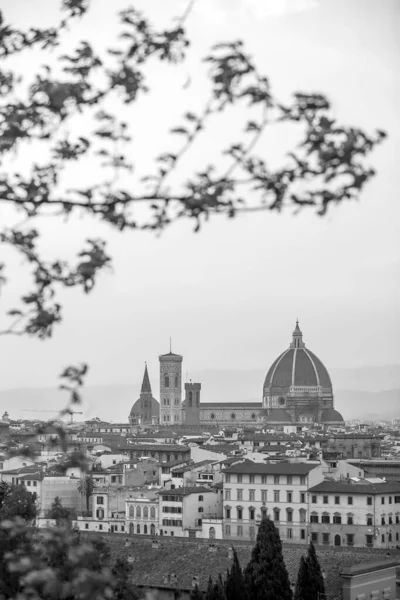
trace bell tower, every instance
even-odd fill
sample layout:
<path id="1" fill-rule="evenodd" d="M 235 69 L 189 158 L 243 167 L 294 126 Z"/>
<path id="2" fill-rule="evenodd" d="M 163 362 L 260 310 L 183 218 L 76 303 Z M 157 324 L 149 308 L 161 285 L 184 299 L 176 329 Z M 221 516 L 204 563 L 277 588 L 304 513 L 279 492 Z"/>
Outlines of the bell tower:
<path id="1" fill-rule="evenodd" d="M 172 352 L 170 344 L 170 352 L 159 356 L 160 370 L 160 426 L 179 424 L 182 422 L 182 365 L 183 357 Z"/>
<path id="2" fill-rule="evenodd" d="M 200 424 L 200 399 L 201 383 L 192 383 L 190 380 L 190 383 L 185 383 L 185 387 L 186 423 L 189 424 Z"/>

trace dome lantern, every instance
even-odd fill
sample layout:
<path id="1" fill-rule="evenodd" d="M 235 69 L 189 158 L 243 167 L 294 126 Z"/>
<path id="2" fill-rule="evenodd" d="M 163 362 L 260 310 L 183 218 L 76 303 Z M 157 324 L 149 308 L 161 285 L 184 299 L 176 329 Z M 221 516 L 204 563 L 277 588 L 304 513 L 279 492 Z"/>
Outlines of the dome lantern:
<path id="1" fill-rule="evenodd" d="M 292 343 L 290 344 L 290 348 L 304 348 L 305 346 L 304 341 L 303 343 L 302 335 L 303 335 L 300 329 L 298 318 L 296 321 L 296 325 L 292 335 Z"/>

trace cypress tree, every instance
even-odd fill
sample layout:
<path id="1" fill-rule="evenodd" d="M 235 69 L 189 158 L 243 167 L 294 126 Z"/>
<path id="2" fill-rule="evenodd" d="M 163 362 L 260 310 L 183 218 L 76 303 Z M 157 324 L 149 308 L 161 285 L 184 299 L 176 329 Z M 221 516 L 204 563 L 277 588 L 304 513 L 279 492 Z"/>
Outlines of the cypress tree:
<path id="1" fill-rule="evenodd" d="M 325 598 L 325 590 L 324 581 L 321 568 L 317 557 L 314 545 L 311 542 L 308 549 L 307 556 L 301 558 L 300 566 L 296 585 L 295 600 L 319 600 Z"/>
<path id="2" fill-rule="evenodd" d="M 312 578 L 312 582 L 313 586 L 314 594 L 313 598 L 317 600 L 320 596 L 325 597 L 325 587 L 323 575 L 321 567 L 318 560 L 315 548 L 312 542 L 309 544 L 308 553 L 309 571 Z"/>
<path id="3" fill-rule="evenodd" d="M 294 600 L 304 600 L 308 597 L 307 593 L 307 589 L 309 577 L 309 569 L 307 557 L 301 556 L 298 574 L 296 584 L 295 592 L 294 596 Z"/>
<path id="4" fill-rule="evenodd" d="M 282 546 L 279 534 L 272 521 L 268 518 L 264 518 L 260 524 L 255 545 L 253 549 L 250 561 L 245 570 L 245 580 L 251 600 L 292 600 L 292 593 L 289 579 L 282 553 Z"/>
<path id="5" fill-rule="evenodd" d="M 211 575 L 209 577 L 208 584 L 206 594 L 205 596 L 205 600 L 214 600 L 214 586 Z"/>
<path id="6" fill-rule="evenodd" d="M 227 578 L 225 588 L 226 600 L 249 600 L 247 590 L 244 579 L 242 570 L 240 566 L 239 560 L 235 549 L 233 549 L 233 562 L 230 570 L 228 570 Z"/>
<path id="7" fill-rule="evenodd" d="M 218 578 L 214 585 L 213 596 L 213 600 L 226 600 L 225 589 L 224 582 L 223 582 L 221 574 L 219 574 Z"/>
<path id="8" fill-rule="evenodd" d="M 196 585 L 192 591 L 191 592 L 190 596 L 190 600 L 203 600 L 204 597 L 202 592 L 200 590 L 197 585 Z"/>

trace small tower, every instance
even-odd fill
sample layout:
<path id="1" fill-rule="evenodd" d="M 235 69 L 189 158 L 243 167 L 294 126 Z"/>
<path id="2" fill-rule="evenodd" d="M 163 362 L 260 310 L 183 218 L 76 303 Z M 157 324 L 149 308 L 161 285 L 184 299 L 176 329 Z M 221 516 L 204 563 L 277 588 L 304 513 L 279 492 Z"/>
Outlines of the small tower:
<path id="1" fill-rule="evenodd" d="M 200 399 L 201 383 L 191 383 L 185 383 L 185 421 L 187 425 L 194 424 L 200 424 Z"/>
<path id="2" fill-rule="evenodd" d="M 146 363 L 141 389 L 140 396 L 133 406 L 129 416 L 129 422 L 134 425 L 149 425 L 158 423 L 159 413 L 159 404 L 152 396 L 152 391 L 147 367 L 147 363 Z"/>
<path id="3" fill-rule="evenodd" d="M 160 425 L 169 425 L 180 424 L 182 421 L 181 407 L 182 403 L 182 366 L 183 356 L 172 353 L 170 346 L 170 352 L 159 356 L 160 368 Z"/>
<path id="4" fill-rule="evenodd" d="M 296 325 L 294 330 L 293 333 L 292 343 L 290 344 L 290 348 L 303 348 L 306 346 L 305 345 L 302 339 L 302 333 L 299 327 L 299 322 L 297 318 L 296 323 Z"/>

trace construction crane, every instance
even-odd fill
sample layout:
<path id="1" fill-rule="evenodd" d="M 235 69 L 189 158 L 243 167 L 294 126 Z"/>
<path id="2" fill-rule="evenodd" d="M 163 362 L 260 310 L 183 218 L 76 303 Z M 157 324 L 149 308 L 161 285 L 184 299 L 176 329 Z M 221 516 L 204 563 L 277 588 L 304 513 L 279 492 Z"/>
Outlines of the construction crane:
<path id="1" fill-rule="evenodd" d="M 22 409 L 22 412 L 38 412 L 51 413 L 55 413 L 59 414 L 60 412 L 59 410 L 55 411 L 55 410 L 32 409 Z M 73 418 L 74 414 L 78 414 L 82 415 L 84 413 L 81 411 L 68 411 L 68 414 L 69 412 L 71 418 L 70 423 L 73 423 Z"/>

